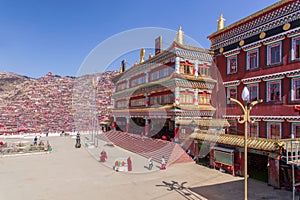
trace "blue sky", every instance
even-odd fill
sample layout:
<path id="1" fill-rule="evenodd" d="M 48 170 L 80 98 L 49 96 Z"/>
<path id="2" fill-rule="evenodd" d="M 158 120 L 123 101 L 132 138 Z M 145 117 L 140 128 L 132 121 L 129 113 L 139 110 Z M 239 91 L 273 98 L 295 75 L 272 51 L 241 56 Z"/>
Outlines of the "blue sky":
<path id="1" fill-rule="evenodd" d="M 107 1 L 93 0 L 0 0 L 0 72 L 11 72 L 36 78 L 43 76 L 48 72 L 64 76 L 75 76 L 80 67 L 85 59 L 94 48 L 108 38 L 121 32 L 136 28 L 151 27 L 158 27 L 175 30 L 181 25 L 185 34 L 194 39 L 205 48 L 209 48 L 210 44 L 207 36 L 216 31 L 218 18 L 221 12 L 226 20 L 225 26 L 241 19 L 276 2 L 278 2 L 274 0 L 195 0 L 181 1 L 177 0 L 127 1 L 119 1 L 111 0 Z M 140 54 L 137 52 L 137 60 Z M 163 47 L 167 47 L 166 43 Z"/>

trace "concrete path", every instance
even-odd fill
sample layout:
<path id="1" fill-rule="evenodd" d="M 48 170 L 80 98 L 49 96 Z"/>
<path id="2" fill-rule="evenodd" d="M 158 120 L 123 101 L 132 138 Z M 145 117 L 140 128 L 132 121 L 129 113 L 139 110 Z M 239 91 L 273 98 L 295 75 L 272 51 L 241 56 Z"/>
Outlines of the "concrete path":
<path id="1" fill-rule="evenodd" d="M 144 167 L 147 163 L 147 159 L 134 154 L 117 147 L 104 147 L 104 143 L 99 142 L 98 148 L 90 149 L 83 148 L 77 149 L 74 148 L 75 140 L 69 137 L 50 137 L 49 139 L 54 149 L 50 154 L 1 158 L 0 161 L 0 200 L 72 200 L 95 199 L 127 199 L 131 200 L 162 199 L 172 200 L 177 199 L 210 199 L 214 200 L 223 199 L 243 199 L 243 179 L 226 174 L 191 163 L 187 164 L 176 164 L 169 167 L 164 171 L 155 168 L 158 163 L 154 164 L 154 170 L 150 171 Z M 291 192 L 283 190 L 276 190 L 266 184 L 250 179 L 249 182 L 249 199 L 292 199 Z M 112 170 L 113 161 L 117 157 L 127 157 L 131 156 L 133 164 L 133 171 L 130 173 L 116 172 Z M 107 163 L 103 164 L 98 161 L 100 153 L 103 148 L 107 151 L 108 157 Z"/>

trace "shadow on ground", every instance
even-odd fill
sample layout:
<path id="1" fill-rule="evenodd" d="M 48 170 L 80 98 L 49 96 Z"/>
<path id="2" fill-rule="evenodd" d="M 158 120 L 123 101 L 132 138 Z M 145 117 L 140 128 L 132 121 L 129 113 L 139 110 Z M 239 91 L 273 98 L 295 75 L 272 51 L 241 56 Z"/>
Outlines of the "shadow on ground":
<path id="1" fill-rule="evenodd" d="M 162 184 L 158 185 L 155 186 L 160 187 L 164 187 L 169 191 L 171 192 L 172 191 L 176 192 L 186 199 L 189 200 L 200 200 L 205 199 L 200 196 L 192 191 L 187 185 L 187 182 L 179 182 L 171 180 L 173 181 L 170 182 L 162 181 Z"/>
<path id="2" fill-rule="evenodd" d="M 191 189 L 189 190 L 204 197 L 207 199 L 220 200 L 237 199 L 235 200 L 244 199 L 244 183 L 243 179 L 238 181 L 227 182 L 225 183 L 212 185 L 189 188 Z M 248 187 L 248 199 L 255 200 L 277 200 L 292 199 L 292 195 L 286 195 L 285 190 L 273 189 L 271 186 L 268 191 L 260 189 L 257 188 L 259 188 L 259 184 L 265 184 L 267 183 L 263 183 L 252 180 L 250 180 L 249 183 L 252 184 L 256 185 L 256 189 L 252 189 L 252 187 Z"/>

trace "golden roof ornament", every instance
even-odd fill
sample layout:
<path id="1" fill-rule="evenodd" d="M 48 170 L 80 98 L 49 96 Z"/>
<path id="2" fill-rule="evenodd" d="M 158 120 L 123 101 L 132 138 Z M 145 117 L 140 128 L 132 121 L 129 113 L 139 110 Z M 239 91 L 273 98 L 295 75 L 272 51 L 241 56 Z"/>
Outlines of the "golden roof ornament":
<path id="1" fill-rule="evenodd" d="M 222 53 L 224 52 L 224 48 L 223 47 L 219 49 L 219 52 Z"/>
<path id="2" fill-rule="evenodd" d="M 144 62 L 145 54 L 145 50 L 143 47 L 140 52 L 140 63 L 143 63 Z"/>
<path id="3" fill-rule="evenodd" d="M 177 41 L 178 43 L 183 45 L 184 43 L 184 32 L 182 31 L 182 27 L 180 26 L 177 33 Z"/>
<path id="4" fill-rule="evenodd" d="M 243 41 L 242 39 L 239 43 L 239 46 L 243 46 L 245 43 L 244 39 Z"/>
<path id="5" fill-rule="evenodd" d="M 266 33 L 265 32 L 261 32 L 259 36 L 260 39 L 264 39 L 266 37 Z"/>
<path id="6" fill-rule="evenodd" d="M 225 20 L 223 17 L 222 13 L 221 12 L 218 22 L 218 31 L 224 28 L 224 24 Z"/>
<path id="7" fill-rule="evenodd" d="M 283 30 L 285 31 L 289 30 L 291 26 L 291 24 L 290 23 L 286 23 L 285 25 L 284 23 Z"/>

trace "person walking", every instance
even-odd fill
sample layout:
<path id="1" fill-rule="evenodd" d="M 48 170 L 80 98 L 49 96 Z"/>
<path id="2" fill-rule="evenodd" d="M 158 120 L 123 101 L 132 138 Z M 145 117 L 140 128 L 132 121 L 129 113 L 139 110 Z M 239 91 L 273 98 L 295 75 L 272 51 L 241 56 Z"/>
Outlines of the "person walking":
<path id="1" fill-rule="evenodd" d="M 161 170 L 165 170 L 166 168 L 166 163 L 165 158 L 166 157 L 162 156 L 161 163 Z"/>
<path id="2" fill-rule="evenodd" d="M 35 136 L 34 141 L 34 145 L 37 145 L 37 140 L 38 140 L 37 136 Z"/>
<path id="3" fill-rule="evenodd" d="M 153 165 L 153 161 L 151 157 L 148 159 L 148 169 L 151 170 L 152 170 Z"/>

